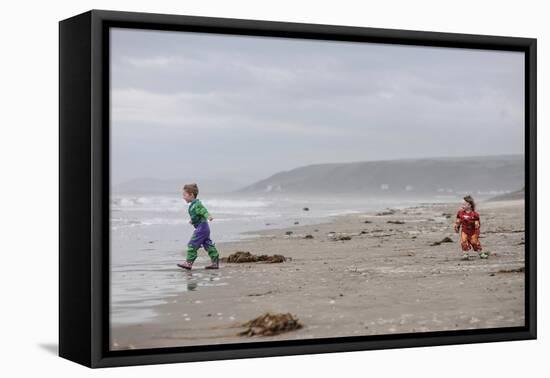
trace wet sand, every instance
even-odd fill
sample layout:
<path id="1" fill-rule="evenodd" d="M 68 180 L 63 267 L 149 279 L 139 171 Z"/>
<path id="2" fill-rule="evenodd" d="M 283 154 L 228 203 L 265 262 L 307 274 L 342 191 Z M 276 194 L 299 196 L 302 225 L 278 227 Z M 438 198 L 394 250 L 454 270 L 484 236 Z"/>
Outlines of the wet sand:
<path id="1" fill-rule="evenodd" d="M 469 261 L 462 261 L 458 235 L 453 232 L 453 224 L 459 204 L 428 204 L 397 210 L 392 214 L 378 216 L 376 212 L 342 216 L 329 223 L 258 232 L 260 238 L 217 245 L 222 257 L 238 251 L 249 251 L 254 254 L 281 254 L 290 259 L 285 262 L 273 264 L 260 263 L 222 264 L 220 270 L 206 271 L 203 264 L 197 262 L 190 273 L 177 268 L 174 261 L 174 272 L 187 282 L 187 289 L 176 296 L 164 299 L 166 303 L 153 307 L 156 315 L 152 320 L 138 324 L 114 325 L 111 331 L 111 348 L 115 350 L 333 337 L 504 327 L 524 325 L 524 200 L 481 202 L 477 206 L 481 217 L 481 245 L 490 255 L 489 260 L 480 260 L 477 256 Z M 266 312 L 291 313 L 303 324 L 303 328 L 275 336 L 237 336 L 244 329 L 240 325 Z M 430 246 L 448 236 L 453 242 Z M 334 240 L 337 235 L 350 236 L 351 240 Z M 210 282 L 220 285 L 201 285 Z"/>

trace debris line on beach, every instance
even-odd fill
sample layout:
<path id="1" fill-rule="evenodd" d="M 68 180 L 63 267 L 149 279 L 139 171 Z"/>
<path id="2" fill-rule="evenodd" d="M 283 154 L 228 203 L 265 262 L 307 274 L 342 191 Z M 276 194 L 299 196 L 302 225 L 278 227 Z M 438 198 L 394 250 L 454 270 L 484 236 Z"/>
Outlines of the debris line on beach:
<path id="1" fill-rule="evenodd" d="M 508 229 L 501 227 L 497 227 L 496 229 L 492 230 L 488 230 L 484 231 L 485 234 L 502 233 L 522 233 L 526 231 L 523 229 Z"/>
<path id="2" fill-rule="evenodd" d="M 509 269 L 502 269 L 498 271 L 496 272 L 498 273 L 524 273 L 525 271 L 525 267 L 519 267 L 521 268 Z"/>
<path id="3" fill-rule="evenodd" d="M 284 262 L 288 259 L 282 255 L 275 254 L 271 256 L 267 255 L 255 255 L 247 251 L 238 251 L 226 257 L 224 257 L 220 260 L 225 263 L 246 263 L 255 262 L 276 263 L 280 263 Z"/>
<path id="4" fill-rule="evenodd" d="M 396 213 L 397 212 L 393 209 L 388 209 L 387 211 L 383 211 L 376 213 L 376 216 L 381 216 L 392 215 Z"/>
<path id="5" fill-rule="evenodd" d="M 290 331 L 296 330 L 302 328 L 303 326 L 296 317 L 289 313 L 283 314 L 282 313 L 274 314 L 268 312 L 252 320 L 241 325 L 247 328 L 238 334 L 241 336 L 271 336 Z"/>
<path id="6" fill-rule="evenodd" d="M 453 241 L 450 237 L 446 237 L 439 241 L 434 242 L 429 246 L 435 246 L 439 245 L 443 243 L 452 243 Z"/>

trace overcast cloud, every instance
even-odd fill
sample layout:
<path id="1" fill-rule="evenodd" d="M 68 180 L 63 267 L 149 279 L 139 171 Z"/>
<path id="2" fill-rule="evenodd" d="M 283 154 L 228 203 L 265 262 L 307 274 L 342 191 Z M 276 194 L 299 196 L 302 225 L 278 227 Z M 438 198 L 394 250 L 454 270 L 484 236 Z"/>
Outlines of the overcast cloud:
<path id="1" fill-rule="evenodd" d="M 111 127 L 112 179 L 115 184 L 133 178 L 209 178 L 232 179 L 246 183 L 266 177 L 276 172 L 314 163 L 358 161 L 423 157 L 522 154 L 524 142 L 524 68 L 523 53 L 306 40 L 190 33 L 113 29 L 111 36 Z"/>

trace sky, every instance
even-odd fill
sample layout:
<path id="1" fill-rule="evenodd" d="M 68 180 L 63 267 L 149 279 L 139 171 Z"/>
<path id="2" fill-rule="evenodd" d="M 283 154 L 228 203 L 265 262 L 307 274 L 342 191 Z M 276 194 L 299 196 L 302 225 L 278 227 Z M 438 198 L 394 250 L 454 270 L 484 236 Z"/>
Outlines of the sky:
<path id="1" fill-rule="evenodd" d="M 524 154 L 524 54 L 516 52 L 379 44 L 144 30 L 113 28 L 111 32 L 111 175 L 114 184 L 137 178 L 170 179 L 211 179 L 230 180 L 248 184 L 278 172 L 310 164 L 414 158 L 514 154 Z"/>

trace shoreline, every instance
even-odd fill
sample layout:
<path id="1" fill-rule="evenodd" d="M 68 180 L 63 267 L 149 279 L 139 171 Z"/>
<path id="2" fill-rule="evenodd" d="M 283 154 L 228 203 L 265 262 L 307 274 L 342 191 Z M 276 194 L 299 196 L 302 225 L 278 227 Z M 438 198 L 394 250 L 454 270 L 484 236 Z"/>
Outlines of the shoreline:
<path id="1" fill-rule="evenodd" d="M 249 251 L 254 254 L 281 254 L 291 259 L 281 264 L 246 263 L 242 264 L 223 264 L 218 271 L 205 271 L 200 263 L 190 272 L 178 270 L 174 262 L 174 272 L 187 287 L 174 297 L 163 298 L 165 303 L 152 307 L 156 315 L 152 320 L 135 324 L 117 324 L 112 327 L 111 349 L 115 350 L 315 338 L 520 326 L 524 321 L 524 275 L 513 271 L 524 266 L 523 223 L 524 200 L 478 203 L 482 221 L 481 242 L 484 249 L 494 253 L 488 260 L 461 261 L 457 236 L 451 229 L 459 203 L 427 203 L 395 209 L 394 214 L 376 215 L 384 210 L 356 214 L 340 215 L 325 223 L 246 232 L 257 237 L 217 244 L 222 258 L 238 250 Z M 274 336 L 250 337 L 237 336 L 242 324 L 268 311 L 294 314 L 305 325 L 302 329 Z M 352 240 L 336 241 L 329 235 L 344 234 L 350 236 Z M 447 236 L 455 242 L 430 246 Z M 390 223 L 386 221 L 399 221 L 404 223 Z"/>

